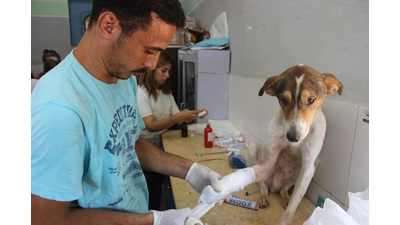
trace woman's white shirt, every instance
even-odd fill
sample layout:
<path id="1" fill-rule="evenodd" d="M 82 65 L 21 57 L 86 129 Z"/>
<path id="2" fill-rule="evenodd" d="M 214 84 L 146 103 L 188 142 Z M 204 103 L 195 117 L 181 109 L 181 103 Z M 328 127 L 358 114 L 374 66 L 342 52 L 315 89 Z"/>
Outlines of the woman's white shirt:
<path id="1" fill-rule="evenodd" d="M 180 112 L 180 111 L 176 103 L 172 94 L 164 94 L 162 91 L 158 90 L 158 97 L 156 102 L 153 96 L 149 97 L 147 89 L 143 86 L 139 86 L 137 96 L 137 101 L 139 110 L 142 118 L 152 115 L 155 120 L 161 120 L 169 117 Z M 164 129 L 156 132 L 151 132 L 146 128 L 141 131 L 140 136 L 148 140 L 152 141 L 156 137 L 160 135 L 168 129 Z"/>

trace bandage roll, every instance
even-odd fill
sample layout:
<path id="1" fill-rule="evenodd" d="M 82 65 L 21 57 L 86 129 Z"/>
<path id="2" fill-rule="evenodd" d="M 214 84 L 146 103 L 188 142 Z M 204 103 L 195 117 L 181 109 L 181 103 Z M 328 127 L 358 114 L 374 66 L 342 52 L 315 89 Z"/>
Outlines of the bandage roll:
<path id="1" fill-rule="evenodd" d="M 247 199 L 232 195 L 228 195 L 227 198 L 225 198 L 224 202 L 235 205 L 252 209 L 257 210 L 259 209 L 259 204 L 258 202 L 254 202 Z"/>
<path id="2" fill-rule="evenodd" d="M 235 136 L 234 139 L 236 142 L 244 142 L 245 141 L 244 136 L 238 135 L 240 136 Z"/>
<path id="3" fill-rule="evenodd" d="M 222 148 L 226 148 L 227 146 L 237 144 L 237 142 L 233 141 L 223 141 L 221 142 L 216 142 L 216 146 Z"/>
<path id="4" fill-rule="evenodd" d="M 213 145 L 219 147 L 223 145 L 225 144 L 223 143 L 236 143 L 232 137 L 218 137 L 220 138 L 215 138 L 213 141 Z"/>
<path id="5" fill-rule="evenodd" d="M 204 225 L 201 220 L 192 217 L 188 217 L 185 221 L 185 225 Z"/>
<path id="6" fill-rule="evenodd" d="M 249 145 L 246 143 L 238 143 L 236 144 L 228 144 L 230 145 L 226 146 L 226 150 L 229 151 L 239 151 L 242 147 L 246 147 Z"/>

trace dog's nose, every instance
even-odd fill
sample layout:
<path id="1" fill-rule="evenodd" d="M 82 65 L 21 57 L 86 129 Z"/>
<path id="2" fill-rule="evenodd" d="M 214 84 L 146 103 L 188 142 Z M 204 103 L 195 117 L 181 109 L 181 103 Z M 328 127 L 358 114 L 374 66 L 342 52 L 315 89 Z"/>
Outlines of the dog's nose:
<path id="1" fill-rule="evenodd" d="M 287 135 L 287 139 L 291 142 L 298 142 L 300 138 L 300 134 L 299 136 L 298 132 L 292 131 L 290 132 L 288 132 Z"/>

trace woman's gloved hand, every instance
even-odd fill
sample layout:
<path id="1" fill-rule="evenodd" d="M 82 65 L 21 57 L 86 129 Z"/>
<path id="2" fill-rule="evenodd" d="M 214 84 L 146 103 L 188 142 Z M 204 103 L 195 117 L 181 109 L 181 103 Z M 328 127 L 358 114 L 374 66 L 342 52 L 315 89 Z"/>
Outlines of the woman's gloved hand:
<path id="1" fill-rule="evenodd" d="M 202 191 L 205 186 L 210 185 L 211 185 L 214 190 L 218 192 L 222 191 L 219 179 L 222 177 L 222 176 L 214 171 L 203 165 L 197 164 L 198 163 L 193 163 L 185 179 L 193 188 L 194 189 L 199 193 Z"/>
<path id="2" fill-rule="evenodd" d="M 190 216 L 191 216 L 192 212 L 190 208 L 182 208 L 184 209 L 180 209 L 174 210 L 174 209 L 163 211 L 158 211 L 154 210 L 150 211 L 153 212 L 154 220 L 153 225 L 181 225 L 185 224 L 185 220 Z"/>

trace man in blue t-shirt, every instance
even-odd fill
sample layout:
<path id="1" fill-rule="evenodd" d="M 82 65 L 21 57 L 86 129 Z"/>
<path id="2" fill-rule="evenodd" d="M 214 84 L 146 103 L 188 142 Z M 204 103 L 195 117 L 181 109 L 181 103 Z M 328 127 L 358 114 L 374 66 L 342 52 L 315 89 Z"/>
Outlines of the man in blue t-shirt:
<path id="1" fill-rule="evenodd" d="M 142 168 L 148 170 L 184 179 L 199 193 L 209 183 L 217 191 L 221 191 L 219 181 L 220 175 L 206 167 L 184 158 L 161 151 L 147 140 L 139 137 L 139 133 L 145 126 L 137 106 L 136 99 L 137 85 L 135 76 L 149 69 L 155 69 L 160 52 L 166 48 L 173 37 L 177 28 L 182 27 L 185 21 L 185 16 L 178 0 L 148 0 L 144 1 L 124 0 L 94 0 L 88 28 L 77 47 L 59 64 L 40 79 L 32 93 L 31 118 L 31 210 L 32 224 L 156 224 L 184 224 L 185 219 L 191 215 L 190 208 L 162 211 L 148 211 L 148 193 Z"/>

